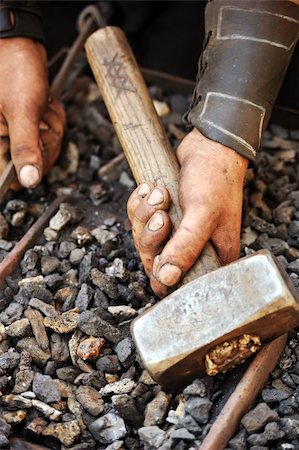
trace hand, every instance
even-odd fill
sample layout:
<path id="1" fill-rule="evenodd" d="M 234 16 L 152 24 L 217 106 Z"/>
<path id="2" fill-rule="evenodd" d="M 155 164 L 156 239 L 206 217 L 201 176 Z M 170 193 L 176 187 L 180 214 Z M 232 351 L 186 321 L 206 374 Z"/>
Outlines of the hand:
<path id="1" fill-rule="evenodd" d="M 229 148 L 205 137 L 194 128 L 183 140 L 177 150 L 177 156 L 181 167 L 180 176 L 179 198 L 183 214 L 181 224 L 172 237 L 166 242 L 170 235 L 171 229 L 171 222 L 167 212 L 170 205 L 170 198 L 166 189 L 162 187 L 155 187 L 151 182 L 142 184 L 131 195 L 128 202 L 128 215 L 132 223 L 133 238 L 146 272 L 150 279 L 154 292 L 161 297 L 165 296 L 170 287 L 175 286 L 197 259 L 208 240 L 212 242 L 222 264 L 226 264 L 234 260 L 239 256 L 241 220 L 244 178 L 248 164 L 248 160 Z"/>
<path id="2" fill-rule="evenodd" d="M 6 157 L 5 152 L 10 144 L 11 157 L 13 161 L 19 181 L 24 187 L 31 188 L 38 185 L 42 176 L 48 172 L 59 154 L 65 121 L 64 111 L 57 101 L 48 102 L 47 59 L 45 49 L 40 43 L 28 38 L 9 38 L 0 40 L 0 61 L 4 62 L 0 67 L 0 94 L 0 136 L 1 140 L 0 161 L 0 173 L 6 164 Z"/>

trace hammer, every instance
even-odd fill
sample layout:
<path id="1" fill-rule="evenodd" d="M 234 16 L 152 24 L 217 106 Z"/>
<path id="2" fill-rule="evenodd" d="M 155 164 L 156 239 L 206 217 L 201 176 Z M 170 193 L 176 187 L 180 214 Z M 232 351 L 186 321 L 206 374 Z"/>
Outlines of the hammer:
<path id="1" fill-rule="evenodd" d="M 263 250 L 221 268 L 214 247 L 209 242 L 195 264 L 184 278 L 182 286 L 135 319 L 131 327 L 132 335 L 143 364 L 157 382 L 168 388 L 174 389 L 185 384 L 197 376 L 213 375 L 220 371 L 224 372 L 257 351 L 263 343 L 283 334 L 299 324 L 299 298 L 286 273 L 269 251 Z M 155 110 L 138 66 L 123 32 L 115 27 L 106 27 L 90 36 L 86 44 L 87 57 L 137 184 L 153 180 L 158 185 L 165 185 L 171 194 L 172 204 L 169 212 L 174 228 L 178 227 L 182 216 L 178 198 L 179 165 Z"/>

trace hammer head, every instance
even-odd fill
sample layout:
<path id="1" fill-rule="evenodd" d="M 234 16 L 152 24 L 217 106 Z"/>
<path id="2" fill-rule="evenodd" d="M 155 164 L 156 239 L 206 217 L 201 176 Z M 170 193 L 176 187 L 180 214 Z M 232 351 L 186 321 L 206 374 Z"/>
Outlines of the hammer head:
<path id="1" fill-rule="evenodd" d="M 204 358 L 206 354 L 218 345 L 244 334 L 251 334 L 259 337 L 262 343 L 269 341 L 297 326 L 299 322 L 299 298 L 286 273 L 269 251 L 263 250 L 202 276 L 177 290 L 134 320 L 131 329 L 136 346 L 145 367 L 159 384 L 172 389 L 181 386 L 196 376 L 202 376 L 206 374 Z"/>

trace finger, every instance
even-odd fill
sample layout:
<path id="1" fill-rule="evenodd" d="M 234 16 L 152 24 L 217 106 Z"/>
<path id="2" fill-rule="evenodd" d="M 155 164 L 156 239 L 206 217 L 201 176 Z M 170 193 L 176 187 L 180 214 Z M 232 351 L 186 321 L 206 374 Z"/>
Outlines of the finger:
<path id="1" fill-rule="evenodd" d="M 53 165 L 57 158 L 59 154 L 61 149 L 61 145 L 64 131 L 64 123 L 60 115 L 57 114 L 53 109 L 47 108 L 47 110 L 43 116 L 43 120 L 48 128 L 40 132 L 41 139 L 43 146 L 43 150 L 42 154 L 43 160 L 43 175 L 47 174 Z"/>
<path id="2" fill-rule="evenodd" d="M 170 205 L 170 195 L 165 187 L 160 186 L 154 188 L 147 196 L 143 198 L 135 210 L 135 212 L 132 221 L 132 232 L 134 240 L 137 245 L 137 248 L 139 248 L 139 242 L 141 234 L 145 226 L 153 214 L 159 209 L 163 210 L 167 210 Z"/>
<path id="3" fill-rule="evenodd" d="M 149 194 L 154 187 L 153 183 L 142 183 L 141 185 L 136 188 L 130 196 L 127 203 L 127 212 L 130 222 L 131 220 L 132 223 L 135 212 L 136 209 L 139 205 L 141 201 L 145 196 Z"/>
<path id="4" fill-rule="evenodd" d="M 43 164 L 40 146 L 39 143 L 39 122 L 37 113 L 35 117 L 31 114 L 27 114 L 24 111 L 22 114 L 18 113 L 13 116 L 9 121 L 9 131 L 11 151 L 11 155 L 19 181 L 24 187 L 31 188 L 36 187 L 39 183 L 41 179 L 43 168 Z"/>
<path id="5" fill-rule="evenodd" d="M 7 137 L 9 135 L 8 130 L 8 126 L 6 121 L 3 115 L 1 113 L 0 116 L 0 137 Z"/>
<path id="6" fill-rule="evenodd" d="M 55 100 L 51 100 L 48 104 L 48 107 L 59 116 L 63 124 L 63 126 L 65 126 L 66 120 L 66 116 L 65 111 L 63 107 L 60 102 L 54 99 Z"/>
<path id="7" fill-rule="evenodd" d="M 211 238 L 211 242 L 212 242 L 222 264 L 224 265 L 234 261 L 239 258 L 240 250 L 240 228 L 236 227 L 236 229 L 228 229 L 227 226 L 220 226 L 216 228 L 216 229 Z"/>
<path id="8" fill-rule="evenodd" d="M 168 214 L 165 211 L 159 210 L 154 213 L 144 228 L 141 234 L 139 242 L 139 255 L 144 266 L 144 269 L 147 275 L 150 276 L 152 272 L 153 261 L 156 255 L 160 253 L 164 243 L 168 238 L 171 232 L 172 226 L 171 221 Z"/>
<path id="9" fill-rule="evenodd" d="M 202 206 L 202 207 L 186 211 L 179 227 L 162 251 L 161 255 L 155 258 L 153 266 L 153 274 L 160 283 L 169 287 L 177 284 L 182 277 L 194 263 L 217 226 L 218 215 L 212 214 L 209 208 Z"/>

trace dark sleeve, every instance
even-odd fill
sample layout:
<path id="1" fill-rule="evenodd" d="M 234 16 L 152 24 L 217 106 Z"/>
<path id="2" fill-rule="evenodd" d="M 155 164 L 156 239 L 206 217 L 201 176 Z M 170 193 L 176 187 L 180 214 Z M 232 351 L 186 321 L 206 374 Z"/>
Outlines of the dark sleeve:
<path id="1" fill-rule="evenodd" d="M 214 0 L 207 4 L 205 15 L 205 26 L 206 32 L 205 47 L 200 59 L 196 86 L 191 106 L 186 116 L 187 122 L 207 137 L 233 149 L 249 159 L 253 160 L 260 145 L 262 133 L 267 125 L 276 98 L 298 38 L 299 26 L 299 7 L 290 1 Z"/>
<path id="2" fill-rule="evenodd" d="M 42 26 L 42 18 L 40 9 L 37 1 L 18 1 L 0 0 L 0 38 L 21 37 L 26 37 L 38 40 L 42 43 L 44 43 L 44 38 Z"/>

